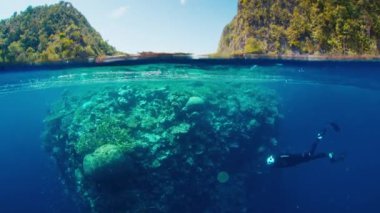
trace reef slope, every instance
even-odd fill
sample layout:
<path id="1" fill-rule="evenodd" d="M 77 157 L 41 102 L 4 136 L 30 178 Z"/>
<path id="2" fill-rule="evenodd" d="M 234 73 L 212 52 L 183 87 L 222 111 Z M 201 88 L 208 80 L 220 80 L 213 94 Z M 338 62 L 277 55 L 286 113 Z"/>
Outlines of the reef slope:
<path id="1" fill-rule="evenodd" d="M 275 135 L 279 116 L 277 99 L 273 92 L 248 85 L 229 83 L 206 83 L 201 81 L 164 84 L 155 83 L 145 84 L 139 83 L 126 86 L 114 87 L 78 96 L 64 94 L 61 101 L 54 105 L 46 119 L 45 148 L 56 161 L 63 179 L 74 197 L 83 207 L 83 211 L 96 212 L 238 212 L 246 211 L 249 204 L 247 185 L 261 166 L 263 155 L 276 145 Z"/>

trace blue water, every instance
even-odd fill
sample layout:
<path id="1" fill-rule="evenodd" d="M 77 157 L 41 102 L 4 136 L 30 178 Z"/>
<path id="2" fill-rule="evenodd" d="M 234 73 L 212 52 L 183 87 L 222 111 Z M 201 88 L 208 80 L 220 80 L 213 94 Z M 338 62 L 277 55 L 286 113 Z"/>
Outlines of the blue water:
<path id="1" fill-rule="evenodd" d="M 334 120 L 342 126 L 342 133 L 334 135 L 329 135 L 319 148 L 326 151 L 347 152 L 347 157 L 345 161 L 339 164 L 333 165 L 326 161 L 318 161 L 298 167 L 283 170 L 281 175 L 282 183 L 276 190 L 282 197 L 286 197 L 285 202 L 281 201 L 279 207 L 289 212 L 376 212 L 380 210 L 377 204 L 380 193 L 380 186 L 378 182 L 380 176 L 378 155 L 379 147 L 377 143 L 380 137 L 379 125 L 380 121 L 379 107 L 380 103 L 380 92 L 350 87 L 328 86 L 310 86 L 300 85 L 287 90 L 282 96 L 286 105 L 285 118 L 281 129 L 280 140 L 286 143 L 286 147 L 291 150 L 301 151 L 308 148 L 308 141 L 312 140 L 318 125 L 322 125 L 327 120 Z M 297 95 L 293 95 L 302 90 L 306 91 Z"/>
<path id="2" fill-rule="evenodd" d="M 188 62 L 184 64 L 155 64 L 71 69 L 6 72 L 0 75 L 0 212 L 80 212 L 62 180 L 54 162 L 42 148 L 43 120 L 52 103 L 59 100 L 61 93 L 67 89 L 74 91 L 97 89 L 113 83 L 124 84 L 133 81 L 187 81 L 196 80 L 213 81 L 226 80 L 248 82 L 275 90 L 280 99 L 280 110 L 284 117 L 280 122 L 278 137 L 280 150 L 292 152 L 302 152 L 308 149 L 315 137 L 318 130 L 330 121 L 338 122 L 342 129 L 339 134 L 329 133 L 317 149 L 320 151 L 346 152 L 346 160 L 332 165 L 324 159 L 291 168 L 258 171 L 257 179 L 252 184 L 252 212 L 380 212 L 378 201 L 380 194 L 380 159 L 378 158 L 380 133 L 380 62 L 332 62 L 242 61 L 238 63 L 232 62 L 215 63 L 203 62 Z"/>
<path id="3" fill-rule="evenodd" d="M 0 164 L 1 171 L 0 180 L 0 212 L 73 212 L 77 211 L 72 202 L 65 191 L 65 187 L 59 179 L 59 174 L 52 160 L 43 150 L 42 145 L 41 135 L 43 128 L 43 119 L 48 109 L 50 103 L 55 100 L 57 94 L 53 91 L 28 91 L 15 94 L 4 95 L 0 97 L 0 137 L 1 135 Z"/>

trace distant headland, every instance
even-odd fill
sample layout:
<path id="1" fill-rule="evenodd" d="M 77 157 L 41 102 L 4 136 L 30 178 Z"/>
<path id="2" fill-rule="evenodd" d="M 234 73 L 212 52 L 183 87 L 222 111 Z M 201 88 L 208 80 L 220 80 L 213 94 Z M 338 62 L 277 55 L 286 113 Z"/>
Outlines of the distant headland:
<path id="1" fill-rule="evenodd" d="M 329 0 L 321 1 L 299 0 L 295 1 L 291 0 L 238 0 L 238 13 L 229 25 L 225 27 L 216 56 L 221 57 L 263 55 L 270 57 L 325 59 L 354 59 L 352 58 L 364 59 L 379 58 L 380 48 L 380 1 L 371 1 L 351 0 L 339 1 Z"/>

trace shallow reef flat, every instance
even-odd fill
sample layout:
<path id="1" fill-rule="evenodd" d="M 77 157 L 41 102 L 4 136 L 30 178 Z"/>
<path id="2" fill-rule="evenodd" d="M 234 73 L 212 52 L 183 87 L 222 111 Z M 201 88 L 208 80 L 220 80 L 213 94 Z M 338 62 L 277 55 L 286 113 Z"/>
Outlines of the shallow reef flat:
<path id="1" fill-rule="evenodd" d="M 131 82 L 127 84 L 98 89 L 81 95 L 75 95 L 66 92 L 58 103 L 54 104 L 45 120 L 44 146 L 50 155 L 55 159 L 61 175 L 74 199 L 82 206 L 84 212 L 181 212 L 232 212 L 245 212 L 249 203 L 247 185 L 259 167 L 265 154 L 275 148 L 277 124 L 280 117 L 277 97 L 273 91 L 249 84 L 239 83 L 193 81 L 174 82 Z"/>

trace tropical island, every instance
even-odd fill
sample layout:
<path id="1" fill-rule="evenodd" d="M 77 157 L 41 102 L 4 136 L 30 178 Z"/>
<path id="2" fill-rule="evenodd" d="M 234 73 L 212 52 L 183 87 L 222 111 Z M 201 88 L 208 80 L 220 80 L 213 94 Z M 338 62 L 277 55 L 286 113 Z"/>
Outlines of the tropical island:
<path id="1" fill-rule="evenodd" d="M 102 39 L 101 35 L 92 27 L 84 16 L 68 2 L 62 2 L 48 6 L 29 7 L 24 11 L 19 14 L 15 13 L 11 18 L 0 21 L 0 63 L 29 63 L 53 61 L 80 60 L 87 60 L 88 58 L 109 55 L 113 55 L 117 53 L 115 49 Z"/>
<path id="2" fill-rule="evenodd" d="M 339 1 L 332 0 L 320 1 L 300 0 L 296 1 L 286 0 L 238 0 L 238 12 L 234 19 L 224 28 L 217 52 L 208 56 L 214 58 L 249 57 L 293 57 L 332 58 L 336 59 L 343 58 L 355 59 L 364 58 L 378 58 L 380 53 L 380 2 L 355 0 Z M 90 24 L 87 20 L 71 3 L 62 1 L 57 4 L 33 7 L 29 6 L 26 10 L 7 19 L 0 21 L 0 63 L 7 64 L 17 63 L 30 64 L 49 62 L 87 61 L 99 63 L 133 59 L 190 57 L 190 53 L 158 53 L 146 51 L 136 55 L 119 52 L 106 41 L 101 36 Z"/>

